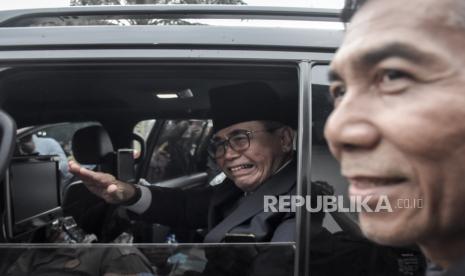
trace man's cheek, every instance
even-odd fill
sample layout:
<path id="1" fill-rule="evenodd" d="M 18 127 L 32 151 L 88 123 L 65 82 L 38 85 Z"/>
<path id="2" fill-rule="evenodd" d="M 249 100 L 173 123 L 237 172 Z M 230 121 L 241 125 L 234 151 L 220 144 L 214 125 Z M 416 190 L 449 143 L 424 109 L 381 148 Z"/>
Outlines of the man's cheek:
<path id="1" fill-rule="evenodd" d="M 227 173 L 224 166 L 224 162 L 217 160 L 216 159 L 216 163 L 221 170 L 226 173 Z"/>

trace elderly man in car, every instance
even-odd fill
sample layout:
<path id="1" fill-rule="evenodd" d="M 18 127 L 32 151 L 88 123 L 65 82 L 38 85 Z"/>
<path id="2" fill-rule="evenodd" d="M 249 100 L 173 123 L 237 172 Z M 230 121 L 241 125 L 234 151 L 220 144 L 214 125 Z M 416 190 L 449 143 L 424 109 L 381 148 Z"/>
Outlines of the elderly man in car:
<path id="1" fill-rule="evenodd" d="M 327 123 L 325 133 L 334 156 L 340 161 L 342 173 L 350 182 L 350 195 L 364 197 L 371 196 L 369 204 L 375 204 L 379 196 L 387 196 L 394 208 L 392 212 L 360 213 L 361 228 L 367 237 L 382 244 L 395 245 L 418 244 L 432 264 L 428 275 L 465 275 L 465 69 L 465 2 L 461 0 L 394 0 L 388 1 L 368 0 L 364 1 L 348 1 L 345 8 L 348 16 L 358 9 L 348 26 L 345 39 L 331 65 L 331 93 L 335 102 L 335 108 Z M 398 208 L 398 202 L 410 201 L 411 208 Z"/>
<path id="2" fill-rule="evenodd" d="M 294 241 L 295 217 L 293 213 L 280 213 L 264 212 L 264 196 L 274 196 L 295 194 L 296 172 L 296 163 L 293 158 L 294 152 L 293 148 L 294 132 L 290 127 L 283 123 L 283 115 L 280 111 L 280 101 L 274 90 L 265 83 L 252 82 L 216 88 L 210 91 L 211 109 L 215 132 L 208 152 L 228 178 L 220 185 L 206 188 L 185 190 L 129 184 L 119 181 L 112 175 L 88 170 L 70 161 L 70 171 L 81 179 L 90 191 L 101 197 L 108 203 L 124 205 L 141 219 L 174 227 L 205 228 L 209 230 L 203 242 L 212 243 L 245 239 L 251 242 L 273 242 Z"/>

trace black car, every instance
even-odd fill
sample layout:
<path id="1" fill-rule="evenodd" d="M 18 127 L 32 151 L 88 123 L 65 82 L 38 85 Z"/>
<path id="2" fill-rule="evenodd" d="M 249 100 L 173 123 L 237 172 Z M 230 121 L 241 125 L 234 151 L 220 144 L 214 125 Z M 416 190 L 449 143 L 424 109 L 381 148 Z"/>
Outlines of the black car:
<path id="1" fill-rule="evenodd" d="M 138 247 L 159 275 L 180 275 L 189 269 L 200 274 L 207 261 L 204 255 L 206 248 L 218 249 L 219 254 L 242 254 L 249 247 L 280 247 L 295 254 L 294 275 L 311 275 L 311 270 L 310 213 L 302 207 L 297 209 L 297 241 L 283 244 L 201 244 L 204 229 L 172 229 L 163 225 L 133 222 L 113 206 L 106 206 L 86 191 L 80 181 L 59 171 L 60 157 L 54 153 L 24 154 L 24 144 L 27 139 L 46 139 L 57 141 L 68 161 L 74 159 L 91 169 L 112 173 L 126 181 L 135 183 L 144 178 L 149 185 L 189 189 L 210 185 L 221 185 L 222 175 L 209 160 L 206 149 L 212 130 L 208 92 L 211 88 L 248 81 L 263 81 L 277 91 L 290 123 L 298 133 L 295 145 L 298 155 L 298 195 L 311 194 L 311 182 L 319 181 L 328 187 L 328 193 L 347 198 L 347 183 L 340 175 L 338 165 L 329 152 L 323 133 L 324 123 L 332 108 L 326 77 L 329 63 L 342 39 L 343 25 L 339 22 L 339 11 L 302 8 L 277 8 L 242 6 L 212 6 L 173 5 L 169 6 L 132 6 L 82 7 L 5 11 L 0 13 L 0 100 L 2 109 L 9 115 L 20 130 L 16 133 L 8 119 L 4 118 L 0 154 L 4 178 L 2 190 L 2 223 L 1 268 L 6 270 L 22 253 L 25 244 L 38 250 L 44 247 L 46 233 L 39 229 L 50 228 L 59 221 L 74 239 L 74 246 L 106 246 L 116 239 L 119 247 Z M 356 214 L 332 212 L 327 214 L 322 225 L 332 233 L 343 231 L 356 239 L 350 243 L 369 243 L 360 236 Z M 408 251 L 391 251 L 400 262 L 391 264 L 400 275 L 416 275 L 422 268 L 421 258 Z M 68 248 L 70 239 L 54 244 L 46 243 L 47 248 Z M 91 137 L 76 137 L 90 129 L 102 133 Z"/>

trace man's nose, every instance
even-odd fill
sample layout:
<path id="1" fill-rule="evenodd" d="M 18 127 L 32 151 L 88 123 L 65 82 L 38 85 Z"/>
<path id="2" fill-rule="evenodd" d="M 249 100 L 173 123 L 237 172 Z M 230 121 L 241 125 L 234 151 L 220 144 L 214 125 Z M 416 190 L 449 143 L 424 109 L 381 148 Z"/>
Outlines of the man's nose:
<path id="1" fill-rule="evenodd" d="M 333 111 L 326 122 L 325 131 L 325 136 L 329 143 L 332 152 L 336 158 L 340 158 L 341 154 L 345 151 L 351 151 L 363 149 L 365 150 L 373 148 L 378 144 L 381 138 L 381 134 L 375 123 L 372 115 L 373 108 L 353 98 L 354 99 L 343 99 Z"/>
<path id="2" fill-rule="evenodd" d="M 231 144 L 226 144 L 225 147 L 225 151 L 224 158 L 227 159 L 233 159 L 239 156 L 240 154 L 229 145 Z"/>

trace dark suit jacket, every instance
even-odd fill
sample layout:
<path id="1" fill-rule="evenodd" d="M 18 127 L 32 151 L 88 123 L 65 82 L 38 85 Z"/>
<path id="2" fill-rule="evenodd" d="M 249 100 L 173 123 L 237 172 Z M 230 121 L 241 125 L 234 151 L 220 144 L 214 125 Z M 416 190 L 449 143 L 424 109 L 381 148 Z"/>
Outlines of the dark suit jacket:
<path id="1" fill-rule="evenodd" d="M 448 270 L 445 270 L 434 264 L 430 263 L 427 271 L 426 276 L 460 276 L 465 275 L 465 258 L 462 258 L 462 259 L 452 265 L 451 266 Z"/>
<path id="2" fill-rule="evenodd" d="M 296 175 L 296 162 L 294 161 L 266 181 L 254 192 L 247 196 L 228 179 L 223 183 L 217 186 L 204 188 L 185 190 L 156 187 L 151 187 L 152 201 L 148 210 L 140 215 L 140 219 L 170 226 L 195 229 L 200 228 L 208 228 L 208 233 L 205 238 L 205 242 L 214 243 L 224 241 L 226 233 L 254 234 L 256 242 L 283 241 L 294 241 L 295 223 L 294 213 L 265 213 L 263 209 L 265 195 L 277 196 L 295 193 Z"/>
<path id="3" fill-rule="evenodd" d="M 453 276 L 464 275 L 465 273 L 465 259 L 463 259 L 459 262 L 454 264 L 447 272 L 444 276 Z"/>
<path id="4" fill-rule="evenodd" d="M 224 183 L 213 187 L 185 190 L 156 187 L 151 188 L 152 196 L 152 201 L 148 210 L 140 215 L 140 219 L 179 228 L 205 228 L 209 231 L 203 242 L 212 243 L 224 242 L 227 233 L 246 234 L 252 234 L 257 242 L 291 242 L 295 240 L 295 213 L 280 213 L 264 212 L 264 195 L 274 196 L 295 194 L 296 188 L 296 163 L 294 159 L 290 164 L 264 182 L 256 191 L 247 196 L 228 179 Z M 294 249 L 293 245 L 281 246 L 257 246 L 252 244 L 248 246 L 224 247 L 211 247 L 206 249 L 208 264 L 202 275 L 215 276 L 230 276 L 253 275 L 280 276 L 293 274 Z"/>

